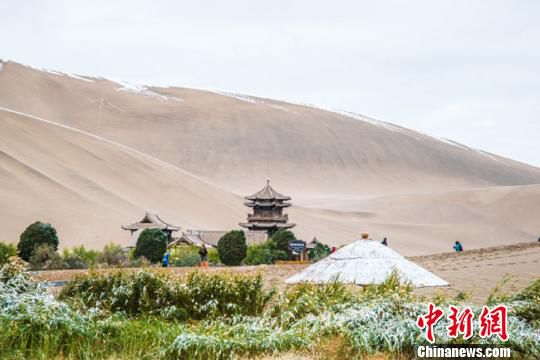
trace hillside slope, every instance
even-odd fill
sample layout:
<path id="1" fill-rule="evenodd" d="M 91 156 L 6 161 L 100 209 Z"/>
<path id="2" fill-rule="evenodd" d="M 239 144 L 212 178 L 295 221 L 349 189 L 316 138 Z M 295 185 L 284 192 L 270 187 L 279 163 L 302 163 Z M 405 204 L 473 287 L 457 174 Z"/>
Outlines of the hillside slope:
<path id="1" fill-rule="evenodd" d="M 345 115 L 312 107 L 265 99 L 181 88 L 159 88 L 137 87 L 98 78 L 74 77 L 59 73 L 40 71 L 8 61 L 0 73 L 0 106 L 47 118 L 103 137 L 138 150 L 170 163 L 240 195 L 244 195 L 257 190 L 268 176 L 279 189 L 284 189 L 296 198 L 336 197 L 360 198 L 380 195 L 428 192 L 488 186 L 508 186 L 540 183 L 540 169 L 446 141 L 442 141 L 413 131 L 353 114 Z"/>
<path id="2" fill-rule="evenodd" d="M 406 255 L 425 254 L 448 250 L 455 240 L 463 241 L 467 249 L 537 240 L 540 230 L 540 169 L 434 138 L 403 128 L 354 115 L 347 116 L 312 107 L 250 97 L 178 88 L 151 88 L 127 86 L 107 80 L 42 71 L 9 62 L 0 69 L 0 216 L 1 240 L 15 241 L 27 225 L 36 220 L 51 222 L 58 228 L 63 245 L 83 244 L 98 248 L 111 241 L 127 244 L 130 236 L 119 225 L 139 220 L 146 211 L 156 211 L 164 219 L 185 229 L 233 229 L 247 214 L 241 196 L 258 191 L 268 176 L 277 190 L 293 197 L 293 207 L 288 210 L 298 236 L 307 241 L 314 236 L 331 245 L 345 244 L 356 238 L 361 231 L 368 231 L 374 239 L 389 237 L 391 246 Z"/>

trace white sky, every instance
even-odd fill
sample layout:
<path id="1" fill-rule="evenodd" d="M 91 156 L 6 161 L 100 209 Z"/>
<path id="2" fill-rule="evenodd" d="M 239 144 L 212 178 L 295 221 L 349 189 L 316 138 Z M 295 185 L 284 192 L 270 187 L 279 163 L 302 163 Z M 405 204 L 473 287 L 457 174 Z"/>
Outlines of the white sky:
<path id="1" fill-rule="evenodd" d="M 425 132 L 540 166 L 540 1 L 453 0 L 399 1 L 162 1 L 22 1 L 0 0 L 0 57 L 36 66 L 81 74 L 98 75 L 140 83 L 216 89 L 308 103 L 349 110 Z"/>

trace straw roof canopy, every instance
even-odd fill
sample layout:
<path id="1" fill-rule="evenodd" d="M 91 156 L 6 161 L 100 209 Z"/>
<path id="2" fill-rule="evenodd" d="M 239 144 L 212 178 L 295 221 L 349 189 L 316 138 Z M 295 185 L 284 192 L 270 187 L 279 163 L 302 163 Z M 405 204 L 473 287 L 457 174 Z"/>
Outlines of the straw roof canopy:
<path id="1" fill-rule="evenodd" d="M 368 240 L 358 240 L 344 247 L 286 280 L 289 285 L 300 282 L 308 282 L 321 284 L 330 282 L 336 279 L 341 282 L 360 285 L 377 284 L 383 283 L 391 274 L 394 269 L 397 271 L 402 281 L 409 282 L 415 287 L 448 286 L 447 282 L 432 273 L 410 261 L 391 249 L 376 241 Z"/>

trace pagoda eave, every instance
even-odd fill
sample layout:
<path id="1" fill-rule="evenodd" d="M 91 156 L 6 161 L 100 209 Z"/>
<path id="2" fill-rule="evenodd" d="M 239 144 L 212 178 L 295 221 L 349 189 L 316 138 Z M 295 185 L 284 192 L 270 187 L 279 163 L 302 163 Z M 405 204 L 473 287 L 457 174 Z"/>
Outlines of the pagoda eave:
<path id="1" fill-rule="evenodd" d="M 250 202 L 245 202 L 244 205 L 248 207 L 275 207 L 284 208 L 289 207 L 292 205 L 290 203 L 282 202 L 284 203 L 278 202 L 266 202 L 252 201 Z"/>
<path id="2" fill-rule="evenodd" d="M 291 228 L 295 226 L 297 224 L 293 223 L 239 223 L 240 226 L 248 228 L 257 228 L 261 229 L 276 228 Z"/>

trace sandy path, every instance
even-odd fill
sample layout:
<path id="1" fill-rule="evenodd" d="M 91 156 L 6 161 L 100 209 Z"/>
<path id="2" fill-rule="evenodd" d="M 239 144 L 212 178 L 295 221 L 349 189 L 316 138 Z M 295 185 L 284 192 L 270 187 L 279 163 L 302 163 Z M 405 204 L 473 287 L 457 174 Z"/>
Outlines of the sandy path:
<path id="1" fill-rule="evenodd" d="M 511 280 L 502 289 L 506 291 L 518 291 L 540 276 L 540 243 L 522 244 L 466 251 L 460 254 L 448 253 L 408 258 L 450 282 L 451 286 L 447 288 L 425 288 L 416 290 L 418 294 L 433 295 L 442 290 L 452 296 L 462 292 L 470 293 L 472 302 L 480 303 L 486 300 L 492 290 L 507 276 L 511 276 Z M 267 287 L 276 286 L 281 289 L 285 288 L 284 280 L 302 269 L 307 265 L 263 265 L 261 266 L 228 267 L 194 268 L 170 268 L 166 270 L 171 272 L 178 276 L 184 276 L 189 273 L 198 270 L 210 273 L 226 271 L 249 273 L 262 273 Z M 61 271 L 43 271 L 34 273 L 34 278 L 41 281 L 48 281 L 69 280 L 78 274 L 85 274 L 88 270 L 65 270 Z M 98 271 L 107 272 L 111 269 L 103 269 Z"/>

